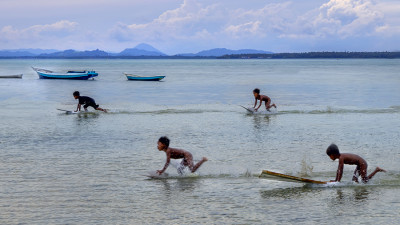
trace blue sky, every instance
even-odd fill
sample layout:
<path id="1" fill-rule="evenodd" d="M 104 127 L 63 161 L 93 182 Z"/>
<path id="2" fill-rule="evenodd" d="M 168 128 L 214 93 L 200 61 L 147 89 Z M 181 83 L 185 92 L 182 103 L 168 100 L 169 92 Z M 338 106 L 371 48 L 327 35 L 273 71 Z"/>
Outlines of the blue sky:
<path id="1" fill-rule="evenodd" d="M 400 50 L 400 1 L 394 0 L 245 0 L 147 0 L 0 0 L 0 49 L 36 48 L 65 50 L 66 49 L 87 50 L 100 49 L 113 52 L 119 52 L 126 48 L 131 48 L 141 43 L 147 43 L 167 54 L 188 53 L 195 53 L 202 50 L 214 48 L 244 49 L 249 48 L 277 52 L 340 51 L 393 51 Z"/>

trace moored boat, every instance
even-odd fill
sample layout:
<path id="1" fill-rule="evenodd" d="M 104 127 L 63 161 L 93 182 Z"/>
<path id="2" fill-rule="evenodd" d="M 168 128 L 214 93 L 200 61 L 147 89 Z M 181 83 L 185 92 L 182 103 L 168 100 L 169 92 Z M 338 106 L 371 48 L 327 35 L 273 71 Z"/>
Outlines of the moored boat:
<path id="1" fill-rule="evenodd" d="M 166 77 L 164 76 L 141 76 L 132 74 L 124 73 L 128 80 L 143 81 L 159 81 L 161 80 Z"/>
<path id="2" fill-rule="evenodd" d="M 85 80 L 99 76 L 97 75 L 99 74 L 94 71 L 85 71 L 87 70 L 81 71 L 68 71 L 65 73 L 59 73 L 44 69 L 43 69 L 32 67 L 32 69 L 36 71 L 40 79 L 66 79 L 81 80 Z"/>
<path id="3" fill-rule="evenodd" d="M 0 75 L 0 78 L 15 78 L 19 79 L 22 78 L 23 74 L 17 74 L 15 75 Z"/>

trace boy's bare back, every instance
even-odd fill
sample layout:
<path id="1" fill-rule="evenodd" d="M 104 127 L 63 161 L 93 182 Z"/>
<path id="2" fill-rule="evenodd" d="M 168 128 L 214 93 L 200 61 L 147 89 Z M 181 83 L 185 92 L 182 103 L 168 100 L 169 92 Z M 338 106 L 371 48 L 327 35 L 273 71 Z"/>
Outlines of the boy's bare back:
<path id="1" fill-rule="evenodd" d="M 343 164 L 356 165 L 367 164 L 367 163 L 363 158 L 358 155 L 349 153 L 341 153 L 339 159 L 339 165 L 341 161 Z"/>
<path id="2" fill-rule="evenodd" d="M 262 101 L 266 101 L 266 102 L 270 101 L 270 98 L 268 96 L 264 95 L 259 95 L 259 96 L 258 100 Z"/>
<path id="3" fill-rule="evenodd" d="M 180 149 L 168 147 L 168 149 L 166 151 L 167 157 L 169 154 L 170 158 L 177 159 L 186 158 L 184 157 L 192 154 L 182 149 Z"/>

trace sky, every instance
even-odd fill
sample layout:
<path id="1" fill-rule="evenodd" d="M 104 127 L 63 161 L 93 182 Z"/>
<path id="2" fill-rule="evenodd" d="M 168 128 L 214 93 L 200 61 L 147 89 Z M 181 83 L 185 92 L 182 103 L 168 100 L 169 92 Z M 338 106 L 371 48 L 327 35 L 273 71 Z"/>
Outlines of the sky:
<path id="1" fill-rule="evenodd" d="M 277 52 L 344 51 L 400 51 L 400 0 L 244 0 L 83 0 L 0 0 L 0 49 L 19 49 L 24 48 L 92 50 L 98 49 L 110 52 L 119 52 L 127 48 L 132 48 L 141 43 L 149 44 L 167 54 L 192 53 L 214 48 L 243 49 L 254 49 Z"/>

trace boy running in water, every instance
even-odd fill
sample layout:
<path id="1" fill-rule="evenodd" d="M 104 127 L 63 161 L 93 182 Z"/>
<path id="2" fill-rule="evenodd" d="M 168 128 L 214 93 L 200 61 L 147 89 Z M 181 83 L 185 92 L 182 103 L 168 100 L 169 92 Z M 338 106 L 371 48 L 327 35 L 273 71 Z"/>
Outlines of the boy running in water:
<path id="1" fill-rule="evenodd" d="M 265 106 L 267 111 L 270 111 L 271 106 L 276 108 L 276 105 L 274 104 L 271 105 L 271 100 L 268 96 L 264 95 L 260 95 L 260 89 L 257 88 L 253 90 L 253 94 L 255 98 L 255 103 L 253 108 L 254 108 L 256 112 L 261 106 L 263 101 L 265 102 Z M 258 99 L 260 102 L 259 106 L 256 109 L 257 101 Z"/>
<path id="2" fill-rule="evenodd" d="M 368 166 L 366 161 L 361 157 L 355 154 L 347 153 L 340 153 L 338 148 L 336 144 L 332 144 L 327 148 L 326 152 L 329 157 L 333 160 L 339 159 L 339 163 L 337 172 L 335 180 L 331 180 L 331 182 L 340 182 L 341 179 L 343 174 L 343 170 L 344 164 L 355 165 L 357 165 L 352 180 L 356 182 L 358 182 L 358 175 L 360 175 L 362 179 L 363 183 L 367 183 L 377 172 L 386 172 L 385 170 L 379 167 L 375 167 L 377 168 L 371 174 L 367 176 L 367 168 Z"/>
<path id="3" fill-rule="evenodd" d="M 170 159 L 178 159 L 182 158 L 181 167 L 177 169 L 179 173 L 182 174 L 182 170 L 186 167 L 189 167 L 190 171 L 193 173 L 205 162 L 209 159 L 205 158 L 207 157 L 203 157 L 201 161 L 194 165 L 192 154 L 189 152 L 181 149 L 171 148 L 169 146 L 170 140 L 165 136 L 159 138 L 157 147 L 159 151 L 164 151 L 166 154 L 166 162 L 162 170 L 157 170 L 157 173 L 161 175 L 161 174 L 165 172 L 170 163 Z"/>
<path id="4" fill-rule="evenodd" d="M 91 98 L 86 96 L 80 96 L 80 95 L 79 91 L 75 91 L 73 94 L 74 98 L 79 100 L 76 111 L 74 112 L 81 111 L 81 105 L 84 104 L 84 110 L 87 111 L 87 108 L 90 106 L 97 110 L 104 111 L 102 112 L 107 112 L 107 110 L 105 109 L 100 108 L 99 105 L 96 104 L 94 99 Z"/>

